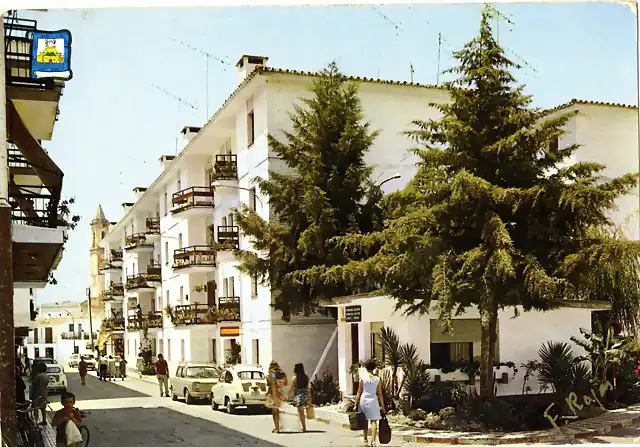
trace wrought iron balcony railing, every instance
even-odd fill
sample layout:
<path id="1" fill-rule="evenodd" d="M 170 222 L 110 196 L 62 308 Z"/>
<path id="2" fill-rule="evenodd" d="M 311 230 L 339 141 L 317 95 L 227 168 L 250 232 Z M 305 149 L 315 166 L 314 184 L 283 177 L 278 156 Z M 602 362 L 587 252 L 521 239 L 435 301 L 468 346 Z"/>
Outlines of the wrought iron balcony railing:
<path id="1" fill-rule="evenodd" d="M 139 274 L 127 276 L 125 288 L 128 290 L 132 290 L 144 288 L 156 288 L 152 283 L 161 281 L 161 275 L 153 273 L 141 273 Z"/>
<path id="2" fill-rule="evenodd" d="M 123 251 L 118 249 L 110 249 L 110 256 L 111 260 L 117 262 L 121 262 L 123 259 Z"/>
<path id="3" fill-rule="evenodd" d="M 163 328 L 163 317 L 161 311 L 151 311 L 145 314 L 141 315 L 134 311 L 130 311 L 128 315 L 127 324 L 127 330 L 130 331 L 142 330 L 144 328 Z"/>
<path id="4" fill-rule="evenodd" d="M 199 304 L 191 304 L 189 305 L 176 305 L 171 311 L 170 317 L 174 326 L 185 325 L 208 324 L 216 323 L 213 319 L 209 317 L 211 313 L 209 305 Z"/>
<path id="5" fill-rule="evenodd" d="M 34 42 L 31 33 L 37 30 L 37 20 L 18 18 L 14 16 L 7 15 L 4 19 L 5 41 L 5 59 L 6 81 L 8 85 L 32 88 L 47 89 L 51 89 L 54 85 L 53 79 L 34 79 L 32 75 L 32 53 Z"/>
<path id="6" fill-rule="evenodd" d="M 177 192 L 172 195 L 172 214 L 177 214 L 192 208 L 214 208 L 214 190 L 209 186 L 195 186 Z"/>
<path id="7" fill-rule="evenodd" d="M 101 326 L 101 331 L 111 332 L 114 331 L 125 331 L 125 319 L 121 317 L 116 318 L 109 318 L 103 319 Z"/>
<path id="8" fill-rule="evenodd" d="M 217 226 L 217 250 L 237 249 L 239 248 L 239 226 Z"/>
<path id="9" fill-rule="evenodd" d="M 90 335 L 88 332 L 76 331 L 78 332 L 68 331 L 61 334 L 61 338 L 64 340 L 90 340 Z M 94 339 L 96 339 L 98 335 L 97 333 L 94 333 Z"/>
<path id="10" fill-rule="evenodd" d="M 213 180 L 237 180 L 238 176 L 237 161 L 237 155 L 233 154 L 220 154 L 215 156 L 215 160 L 213 176 Z"/>
<path id="11" fill-rule="evenodd" d="M 240 306 L 240 297 L 233 296 L 231 297 L 219 297 L 218 299 L 219 321 L 241 321 Z"/>
<path id="12" fill-rule="evenodd" d="M 115 265 L 111 259 L 104 259 L 100 261 L 99 267 L 100 271 L 111 270 L 121 270 L 123 266 L 119 265 Z"/>
<path id="13" fill-rule="evenodd" d="M 173 261 L 173 269 L 180 269 L 189 267 L 204 266 L 210 266 L 212 267 L 216 265 L 216 251 L 214 247 L 206 245 L 197 245 L 174 250 Z"/>
<path id="14" fill-rule="evenodd" d="M 160 219 L 158 218 L 147 218 L 146 221 L 146 234 L 149 235 L 159 235 L 160 233 Z"/>
<path id="15" fill-rule="evenodd" d="M 125 237 L 125 250 L 132 250 L 137 248 L 148 247 L 153 247 L 153 243 L 147 241 L 145 233 L 138 233 Z"/>

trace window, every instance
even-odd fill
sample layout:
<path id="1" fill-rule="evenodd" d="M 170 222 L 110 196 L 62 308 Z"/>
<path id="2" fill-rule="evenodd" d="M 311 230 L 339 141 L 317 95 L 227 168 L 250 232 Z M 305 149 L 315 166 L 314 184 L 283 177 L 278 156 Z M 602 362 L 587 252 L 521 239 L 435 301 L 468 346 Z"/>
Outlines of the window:
<path id="1" fill-rule="evenodd" d="M 167 339 L 167 354 L 166 356 L 168 361 L 172 360 L 171 359 L 171 339 Z"/>
<path id="2" fill-rule="evenodd" d="M 165 217 L 167 215 L 169 211 L 168 204 L 168 194 L 165 190 L 164 195 L 164 213 Z"/>
<path id="3" fill-rule="evenodd" d="M 453 329 L 452 333 L 448 334 L 443 333 L 438 324 L 437 320 L 433 319 L 430 323 L 431 340 L 430 347 L 431 357 L 430 364 L 436 367 L 442 366 L 459 361 L 469 361 L 479 358 L 480 352 L 481 328 L 481 323 L 480 319 L 454 319 L 452 322 Z M 496 342 L 496 361 L 499 361 L 499 348 Z"/>
<path id="4" fill-rule="evenodd" d="M 105 233 L 103 230 L 101 233 L 101 239 L 104 239 L 105 235 Z"/>
<path id="5" fill-rule="evenodd" d="M 371 357 L 380 360 L 381 362 L 385 360 L 381 341 L 380 332 L 384 327 L 384 322 L 373 322 L 370 324 L 371 340 Z"/>
<path id="6" fill-rule="evenodd" d="M 184 287 L 182 286 L 180 286 L 179 291 L 179 299 L 180 304 L 183 304 L 184 296 Z"/>
<path id="7" fill-rule="evenodd" d="M 232 213 L 230 213 L 228 217 L 228 225 L 230 226 L 234 226 L 234 217 Z"/>
<path id="8" fill-rule="evenodd" d="M 158 339 L 158 353 L 163 353 L 164 355 L 164 340 L 162 339 Z"/>
<path id="9" fill-rule="evenodd" d="M 34 342 L 35 344 L 39 343 L 39 328 L 35 328 L 34 331 Z M 37 358 L 37 355 L 36 356 Z"/>
<path id="10" fill-rule="evenodd" d="M 211 356 L 212 356 L 210 360 L 214 363 L 217 364 L 217 350 L 216 339 L 211 339 Z"/>
<path id="11" fill-rule="evenodd" d="M 228 295 L 232 297 L 236 296 L 235 293 L 235 284 L 234 277 L 230 277 L 229 280 L 229 291 L 230 295 Z"/>
<path id="12" fill-rule="evenodd" d="M 263 373 L 259 371 L 241 371 L 237 373 L 237 375 L 240 380 L 263 380 L 265 377 Z"/>
<path id="13" fill-rule="evenodd" d="M 47 347 L 49 348 L 45 348 L 45 357 L 50 358 L 54 358 L 54 348 L 52 347 Z"/>
<path id="14" fill-rule="evenodd" d="M 72 332 L 73 333 L 75 329 L 74 326 L 74 324 L 72 323 L 70 324 L 69 325 L 69 332 Z"/>
<path id="15" fill-rule="evenodd" d="M 228 217 L 224 216 L 222 218 L 222 226 L 227 226 L 227 218 Z"/>
<path id="16" fill-rule="evenodd" d="M 166 292 L 166 304 L 164 305 L 169 306 L 170 304 L 170 292 L 168 289 Z"/>
<path id="17" fill-rule="evenodd" d="M 255 140 L 255 117 L 254 112 L 252 109 L 247 115 L 247 146 L 250 147 L 254 144 Z"/>
<path id="18" fill-rule="evenodd" d="M 165 265 L 169 266 L 169 243 L 167 242 L 165 242 Z"/>
<path id="19" fill-rule="evenodd" d="M 51 327 L 46 327 L 45 330 L 45 343 L 53 343 L 53 328 Z"/>
<path id="20" fill-rule="evenodd" d="M 252 297 L 257 297 L 258 295 L 258 278 L 257 274 L 253 274 L 252 276 L 251 274 L 251 293 Z"/>
<path id="21" fill-rule="evenodd" d="M 29 295 L 32 296 L 33 296 L 33 288 L 29 288 Z"/>
<path id="22" fill-rule="evenodd" d="M 180 249 L 184 248 L 183 247 L 182 243 L 183 244 L 182 234 L 181 232 L 178 236 L 178 248 Z"/>
<path id="23" fill-rule="evenodd" d="M 255 365 L 259 365 L 260 360 L 259 353 L 259 339 L 253 339 L 252 343 L 253 345 L 253 362 Z"/>
<path id="24" fill-rule="evenodd" d="M 175 374 L 176 377 L 182 377 L 183 375 L 183 368 L 182 366 L 178 366 L 178 367 Z"/>
<path id="25" fill-rule="evenodd" d="M 256 211 L 257 209 L 256 189 L 254 186 L 250 191 L 249 203 L 250 207 L 253 211 Z"/>
<path id="26" fill-rule="evenodd" d="M 78 333 L 81 333 L 82 331 L 82 324 L 80 323 L 78 323 L 77 326 Z"/>
<path id="27" fill-rule="evenodd" d="M 74 354 L 79 354 L 79 345 L 78 347 L 77 345 L 73 347 Z"/>
<path id="28" fill-rule="evenodd" d="M 40 352 L 39 348 L 35 347 L 37 348 L 34 348 L 34 358 L 36 358 L 40 357 Z"/>

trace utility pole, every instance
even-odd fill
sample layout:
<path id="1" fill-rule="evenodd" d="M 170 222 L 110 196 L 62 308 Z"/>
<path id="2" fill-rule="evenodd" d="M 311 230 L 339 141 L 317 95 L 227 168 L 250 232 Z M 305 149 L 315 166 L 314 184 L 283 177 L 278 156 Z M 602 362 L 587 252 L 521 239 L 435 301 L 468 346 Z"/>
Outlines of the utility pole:
<path id="1" fill-rule="evenodd" d="M 91 350 L 93 351 L 95 347 L 94 344 L 93 331 L 92 310 L 91 293 L 91 289 L 89 286 L 86 290 L 86 293 L 88 301 L 89 318 L 90 340 Z"/>
<path id="2" fill-rule="evenodd" d="M 439 85 L 440 68 L 441 50 L 442 36 L 440 32 L 438 34 L 438 41 L 437 70 L 437 74 L 436 85 Z"/>
<path id="3" fill-rule="evenodd" d="M 4 14 L 0 14 L 0 37 L 2 41 L 0 45 L 0 260 L 0 309 L 2 316 L 0 320 L 0 429 L 3 436 L 14 444 L 17 438 L 16 415 L 15 340 L 13 295 L 12 248 L 12 229 L 11 207 L 9 203 L 6 117 L 6 87 L 4 27 Z"/>

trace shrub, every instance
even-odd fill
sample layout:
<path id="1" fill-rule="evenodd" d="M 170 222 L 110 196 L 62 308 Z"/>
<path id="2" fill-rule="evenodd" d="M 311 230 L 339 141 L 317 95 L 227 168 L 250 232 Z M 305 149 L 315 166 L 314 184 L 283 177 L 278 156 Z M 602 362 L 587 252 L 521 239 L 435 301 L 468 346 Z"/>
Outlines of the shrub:
<path id="1" fill-rule="evenodd" d="M 322 372 L 321 376 L 310 383 L 311 399 L 313 405 L 325 405 L 339 402 L 340 396 L 339 385 L 327 368 Z"/>

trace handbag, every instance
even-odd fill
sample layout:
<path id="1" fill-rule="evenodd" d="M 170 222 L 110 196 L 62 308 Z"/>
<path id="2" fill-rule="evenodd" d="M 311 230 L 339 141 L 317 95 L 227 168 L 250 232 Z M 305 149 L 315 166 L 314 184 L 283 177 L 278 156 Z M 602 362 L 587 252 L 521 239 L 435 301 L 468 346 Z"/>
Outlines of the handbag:
<path id="1" fill-rule="evenodd" d="M 367 426 L 367 421 L 364 413 L 360 412 L 356 412 L 352 413 L 349 413 L 349 417 L 350 429 L 353 431 L 364 430 Z"/>
<path id="2" fill-rule="evenodd" d="M 315 419 L 315 410 L 313 406 L 308 406 L 306 409 L 306 417 L 308 420 L 312 420 Z"/>
<path id="3" fill-rule="evenodd" d="M 392 436 L 391 428 L 385 414 L 384 414 L 379 422 L 378 434 L 380 444 L 389 444 L 391 440 Z"/>

